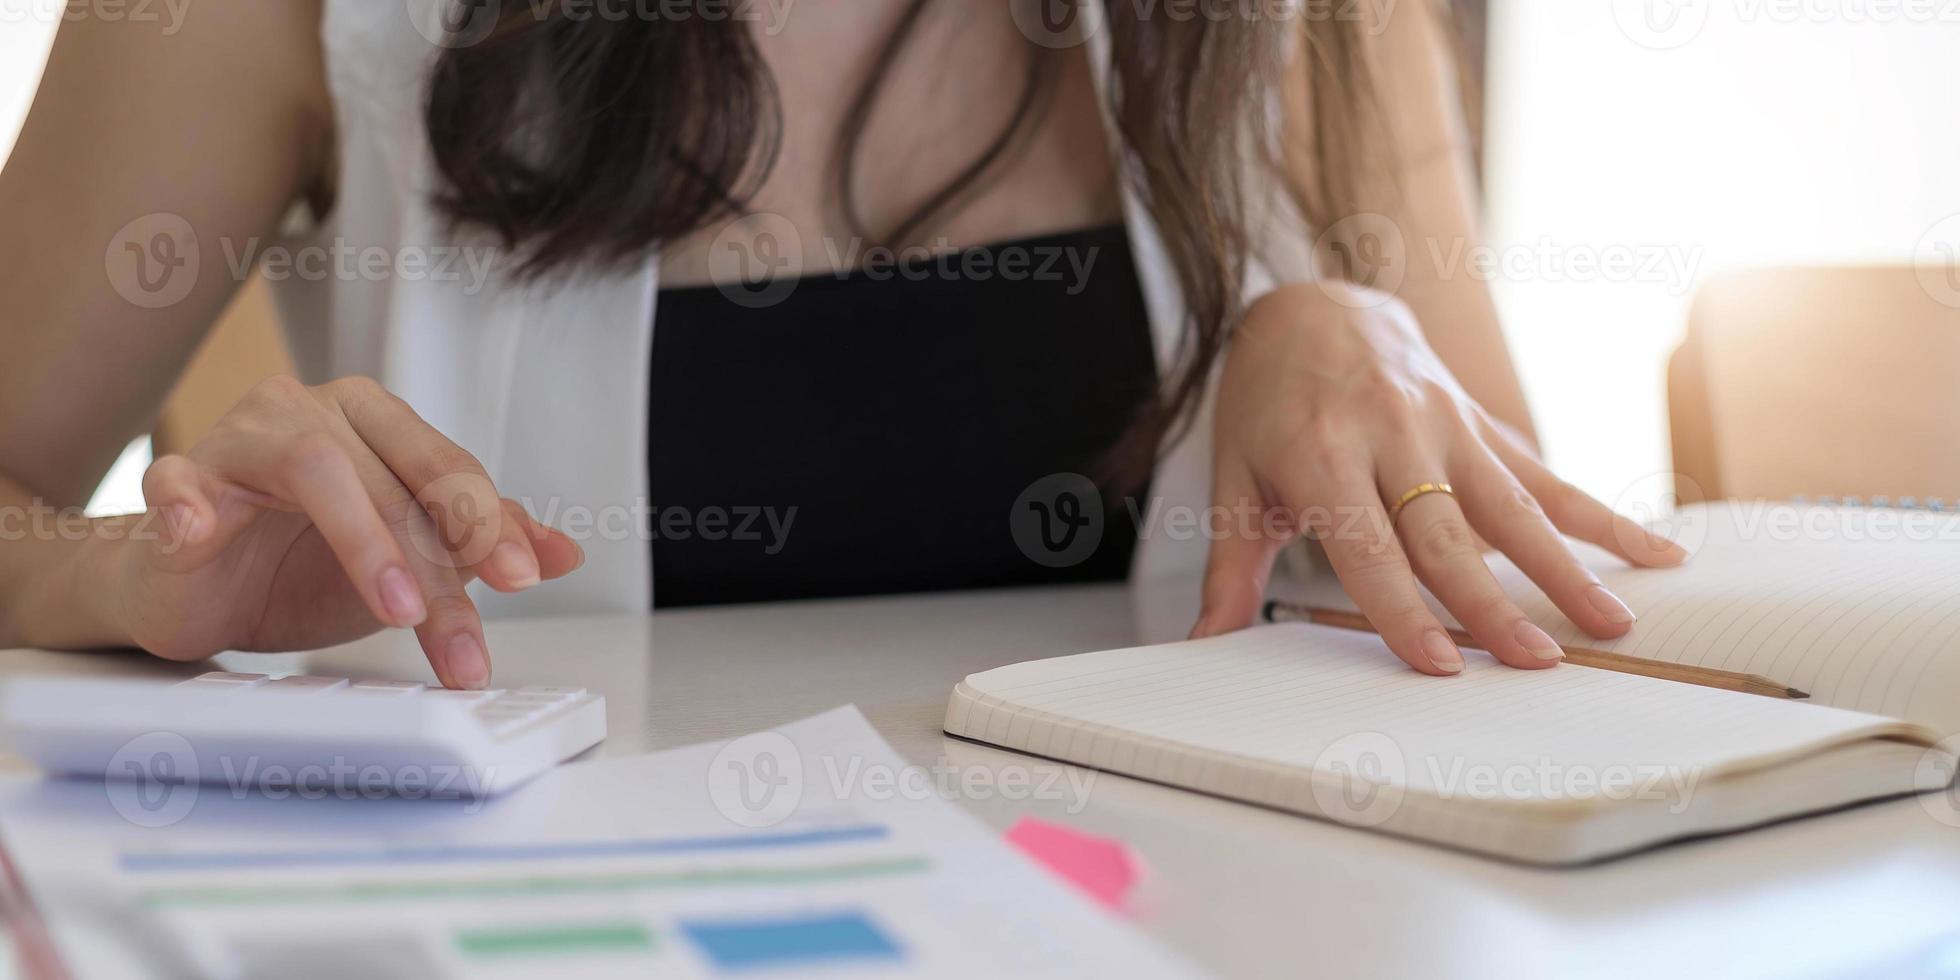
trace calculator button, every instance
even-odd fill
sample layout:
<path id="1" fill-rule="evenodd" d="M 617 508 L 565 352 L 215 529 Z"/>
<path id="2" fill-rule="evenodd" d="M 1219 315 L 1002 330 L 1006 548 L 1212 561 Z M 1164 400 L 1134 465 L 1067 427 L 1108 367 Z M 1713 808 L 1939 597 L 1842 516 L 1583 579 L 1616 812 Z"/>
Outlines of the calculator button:
<path id="1" fill-rule="evenodd" d="M 437 698 L 461 702 L 481 702 L 495 698 L 503 694 L 504 690 L 458 690 L 432 687 L 427 689 L 427 696 Z"/>
<path id="2" fill-rule="evenodd" d="M 526 686 L 515 689 L 513 693 L 519 695 L 528 695 L 546 697 L 556 699 L 567 699 L 581 696 L 586 693 L 586 689 L 581 687 L 547 686 Z"/>
<path id="3" fill-rule="evenodd" d="M 498 700 L 477 706 L 476 713 L 485 717 L 509 717 L 514 716 L 527 717 L 541 712 L 542 706 L 510 702 L 506 700 Z"/>
<path id="4" fill-rule="evenodd" d="M 287 691 L 307 691 L 315 693 L 323 693 L 348 687 L 349 683 L 345 678 L 324 677 L 305 675 L 294 675 L 275 679 L 264 685 L 266 689 L 277 689 Z"/>
<path id="5" fill-rule="evenodd" d="M 352 683 L 352 689 L 360 691 L 385 692 L 391 692 L 403 694 L 412 694 L 425 690 L 426 685 L 413 681 L 385 680 L 361 680 Z"/>
<path id="6" fill-rule="evenodd" d="M 541 696 L 525 694 L 520 691 L 495 700 L 492 704 L 499 705 L 521 706 L 529 708 L 543 708 L 557 705 L 563 702 L 563 698 Z"/>
<path id="7" fill-rule="evenodd" d="M 220 685 L 240 687 L 257 687 L 269 681 L 268 675 L 253 673 L 241 673 L 221 671 L 215 671 L 202 674 L 183 683 L 205 685 Z"/>

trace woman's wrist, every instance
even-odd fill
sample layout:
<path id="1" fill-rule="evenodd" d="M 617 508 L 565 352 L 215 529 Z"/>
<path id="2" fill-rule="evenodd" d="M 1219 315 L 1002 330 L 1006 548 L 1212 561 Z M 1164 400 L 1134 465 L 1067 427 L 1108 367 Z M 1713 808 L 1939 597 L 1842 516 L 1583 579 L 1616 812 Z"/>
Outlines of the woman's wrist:
<path id="1" fill-rule="evenodd" d="M 124 563 L 129 548 L 141 544 L 132 540 L 133 518 L 111 518 L 88 521 L 85 533 L 40 543 L 31 570 L 20 574 L 12 624 L 0 624 L 0 647 L 28 647 L 50 649 L 103 649 L 133 646 L 133 638 L 126 621 Z"/>

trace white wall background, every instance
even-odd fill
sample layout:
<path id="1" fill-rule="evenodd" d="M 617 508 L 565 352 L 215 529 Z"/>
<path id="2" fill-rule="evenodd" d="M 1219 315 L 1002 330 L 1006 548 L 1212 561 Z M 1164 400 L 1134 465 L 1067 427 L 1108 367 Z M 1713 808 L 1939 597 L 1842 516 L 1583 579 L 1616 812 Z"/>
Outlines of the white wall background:
<path id="1" fill-rule="evenodd" d="M 41 71 L 54 33 L 54 22 L 40 14 L 45 5 L 21 0 L 0 0 L 0 160 L 4 160 L 14 141 L 30 100 L 33 86 Z"/>
<path id="2" fill-rule="evenodd" d="M 1662 484 L 1644 477 L 1667 469 L 1663 377 L 1664 358 L 1681 332 L 1692 283 L 1723 268 L 1766 263 L 1909 262 L 1937 222 L 1960 211 L 1960 3 L 1934 0 L 1496 0 L 1492 29 L 1489 236 L 1511 269 L 1494 283 L 1548 454 L 1562 473 L 1606 500 L 1650 505 Z M 55 28 L 47 0 L 0 0 L 0 160 L 11 145 Z M 1658 257 L 1674 270 L 1658 276 L 1587 274 L 1573 263 L 1618 251 L 1641 260 Z M 105 487 L 96 506 L 117 510 L 133 501 L 144 450 L 136 448 Z"/>
<path id="3" fill-rule="evenodd" d="M 1960 6 L 1939 0 L 1493 0 L 1488 234 L 1499 247 L 1654 248 L 1696 267 L 1698 277 L 1745 265 L 1909 263 L 1934 225 L 1960 211 Z M 1684 327 L 1688 295 L 1683 283 L 1664 281 L 1551 281 L 1553 271 L 1496 283 L 1509 334 L 1551 461 L 1569 478 L 1609 501 L 1649 504 L 1662 485 L 1643 476 L 1667 469 L 1663 363 Z"/>

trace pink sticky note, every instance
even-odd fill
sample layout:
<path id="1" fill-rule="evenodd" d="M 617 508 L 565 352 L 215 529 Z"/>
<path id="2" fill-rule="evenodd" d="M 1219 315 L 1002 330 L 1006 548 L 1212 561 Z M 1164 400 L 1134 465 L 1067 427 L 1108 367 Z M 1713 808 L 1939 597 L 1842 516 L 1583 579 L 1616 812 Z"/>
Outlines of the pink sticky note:
<path id="1" fill-rule="evenodd" d="M 1121 909 L 1142 874 L 1142 861 L 1129 846 L 1119 841 L 1092 835 L 1064 826 L 1024 817 L 1006 832 L 1005 839 L 1030 857 L 1072 883 L 1100 903 L 1113 909 Z"/>

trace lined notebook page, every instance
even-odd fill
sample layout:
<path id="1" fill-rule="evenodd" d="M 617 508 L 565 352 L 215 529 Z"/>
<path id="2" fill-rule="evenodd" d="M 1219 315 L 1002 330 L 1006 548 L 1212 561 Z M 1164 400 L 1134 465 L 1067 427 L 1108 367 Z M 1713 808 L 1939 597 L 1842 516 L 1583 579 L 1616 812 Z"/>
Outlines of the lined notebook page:
<path id="1" fill-rule="evenodd" d="M 1903 729 L 1885 718 L 1575 666 L 1524 672 L 1475 658 L 1458 678 L 1432 678 L 1417 674 L 1389 655 L 1372 635 L 1306 624 L 1277 624 L 1216 638 L 1025 663 L 972 675 L 948 712 L 947 731 L 998 745 L 1224 795 L 1253 796 L 1232 781 L 1253 778 L 1252 770 L 1162 751 L 1167 744 L 1306 772 L 1323 768 L 1344 739 L 1367 738 L 1388 750 L 1411 792 L 1521 802 L 1559 798 L 1572 787 L 1543 773 L 1672 770 L 1712 774 L 1795 757 L 1818 748 Z M 1481 787 L 1468 777 L 1479 768 L 1522 773 L 1510 786 Z"/>
<path id="2" fill-rule="evenodd" d="M 1685 508 L 1674 523 L 1695 557 L 1676 569 L 1635 569 L 1594 548 L 1575 546 L 1605 584 L 1623 598 L 1641 617 L 1629 635 L 1613 640 L 1597 640 L 1570 623 L 1526 577 L 1501 556 L 1492 556 L 1493 570 L 1520 607 L 1562 644 L 1764 676 L 1810 693 L 1814 702 L 1905 719 L 1951 734 L 1960 731 L 1960 514 L 1725 502 Z M 1353 609 L 1337 583 L 1326 577 L 1309 584 L 1308 601 L 1316 605 Z"/>

